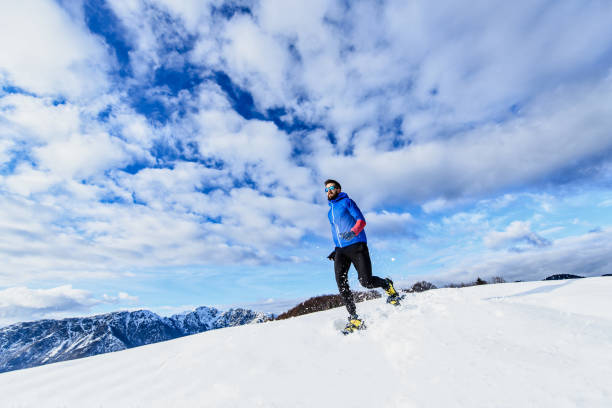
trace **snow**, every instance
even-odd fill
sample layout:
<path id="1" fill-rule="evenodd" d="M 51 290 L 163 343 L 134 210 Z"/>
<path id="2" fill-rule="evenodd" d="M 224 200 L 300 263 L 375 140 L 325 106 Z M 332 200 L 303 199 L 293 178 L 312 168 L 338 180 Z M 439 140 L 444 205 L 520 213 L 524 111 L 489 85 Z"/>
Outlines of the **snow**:
<path id="1" fill-rule="evenodd" d="M 358 311 L 366 319 L 368 330 L 343 337 L 336 328 L 345 321 L 346 311 L 341 308 L 287 320 L 215 330 L 170 341 L 88 358 L 0 374 L 0 393 L 3 407 L 329 407 L 341 406 L 362 407 L 611 407 L 612 400 L 612 277 L 573 280 L 499 284 L 456 289 L 441 289 L 407 296 L 401 308 L 393 308 L 380 299 L 358 304 Z"/>

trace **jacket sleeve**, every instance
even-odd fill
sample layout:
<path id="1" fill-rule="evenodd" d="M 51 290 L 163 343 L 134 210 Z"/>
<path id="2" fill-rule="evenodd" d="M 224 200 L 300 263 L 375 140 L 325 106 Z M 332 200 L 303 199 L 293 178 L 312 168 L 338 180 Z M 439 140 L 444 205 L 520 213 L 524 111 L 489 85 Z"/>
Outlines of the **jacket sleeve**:
<path id="1" fill-rule="evenodd" d="M 353 217 L 356 221 L 355 225 L 350 229 L 357 235 L 362 231 L 366 224 L 365 219 L 362 213 L 354 201 L 350 198 L 347 208 L 349 212 Z"/>

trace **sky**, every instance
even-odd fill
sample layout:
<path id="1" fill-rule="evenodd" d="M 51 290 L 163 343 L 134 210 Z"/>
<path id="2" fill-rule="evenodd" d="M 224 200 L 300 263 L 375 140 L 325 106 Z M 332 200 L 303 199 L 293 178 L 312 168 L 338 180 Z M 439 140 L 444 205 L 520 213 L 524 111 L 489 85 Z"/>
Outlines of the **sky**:
<path id="1" fill-rule="evenodd" d="M 537 280 L 559 272 L 593 276 L 612 272 L 612 3 L 604 1 L 474 1 L 469 8 L 454 1 L 309 1 L 31 0 L 1 4 L 0 9 L 0 323 L 144 308 L 166 315 L 202 305 L 224 308 L 241 306 L 280 313 L 303 298 L 337 291 L 332 264 L 325 257 L 333 249 L 323 183 L 326 178 L 336 178 L 365 215 L 367 237 L 375 275 L 389 276 L 402 288 L 424 279 L 440 285 L 477 279 Z M 350 285 L 360 287 L 353 271 Z"/>

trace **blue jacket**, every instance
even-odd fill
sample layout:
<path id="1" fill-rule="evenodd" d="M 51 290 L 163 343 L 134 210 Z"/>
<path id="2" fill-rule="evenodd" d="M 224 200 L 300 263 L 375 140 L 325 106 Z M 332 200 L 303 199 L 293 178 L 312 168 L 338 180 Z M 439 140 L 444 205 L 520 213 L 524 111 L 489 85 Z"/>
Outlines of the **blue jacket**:
<path id="1" fill-rule="evenodd" d="M 345 247 L 360 242 L 367 243 L 365 229 L 352 239 L 348 241 L 342 240 L 341 233 L 348 232 L 354 227 L 357 220 L 365 220 L 364 216 L 353 200 L 349 198 L 346 193 L 341 192 L 335 199 L 329 202 L 330 209 L 328 213 L 328 217 L 331 225 L 333 239 L 336 247 Z"/>

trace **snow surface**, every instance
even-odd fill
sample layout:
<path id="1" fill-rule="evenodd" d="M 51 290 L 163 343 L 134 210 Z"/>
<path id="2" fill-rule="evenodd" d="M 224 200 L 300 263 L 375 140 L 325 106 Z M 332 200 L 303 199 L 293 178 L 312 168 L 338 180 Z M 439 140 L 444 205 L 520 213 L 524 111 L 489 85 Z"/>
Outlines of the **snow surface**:
<path id="1" fill-rule="evenodd" d="M 336 328 L 344 323 L 346 312 L 341 308 L 282 321 L 222 329 L 108 354 L 0 374 L 1 407 L 378 407 L 612 407 L 612 277 L 573 280 L 499 284 L 457 289 L 441 289 L 407 296 L 401 308 L 393 308 L 380 299 L 359 304 L 358 309 L 367 322 L 368 330 L 343 337 Z"/>

